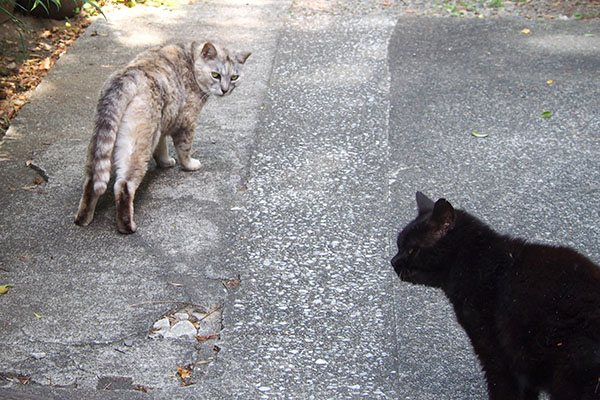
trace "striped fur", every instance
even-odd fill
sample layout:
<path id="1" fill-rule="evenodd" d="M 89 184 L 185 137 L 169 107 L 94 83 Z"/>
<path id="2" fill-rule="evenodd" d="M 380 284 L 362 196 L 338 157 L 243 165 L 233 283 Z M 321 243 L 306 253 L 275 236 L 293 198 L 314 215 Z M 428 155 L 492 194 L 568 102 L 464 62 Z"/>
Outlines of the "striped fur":
<path id="1" fill-rule="evenodd" d="M 185 44 L 170 45 L 143 52 L 128 65 L 112 74 L 104 85 L 97 109 L 93 136 L 89 145 L 83 192 L 75 222 L 79 225 L 88 225 L 92 220 L 98 199 L 106 190 L 111 174 L 111 167 L 115 172 L 115 194 L 118 230 L 123 233 L 132 233 L 136 231 L 136 225 L 133 219 L 133 203 L 136 191 L 146 172 L 149 160 L 153 156 L 158 166 L 163 168 L 175 166 L 176 162 L 168 153 L 167 136 L 172 137 L 178 160 L 184 170 L 198 170 L 201 165 L 199 160 L 191 158 L 196 119 L 199 112 L 211 94 L 224 96 L 232 92 L 241 80 L 241 68 L 250 54 L 233 52 L 209 42 L 193 42 Z"/>

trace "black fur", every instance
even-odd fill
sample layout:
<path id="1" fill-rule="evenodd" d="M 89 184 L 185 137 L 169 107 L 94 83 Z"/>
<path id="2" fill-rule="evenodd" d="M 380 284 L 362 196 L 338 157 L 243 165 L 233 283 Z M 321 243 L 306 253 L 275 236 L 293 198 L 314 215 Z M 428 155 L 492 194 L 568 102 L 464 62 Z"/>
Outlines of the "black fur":
<path id="1" fill-rule="evenodd" d="M 468 335 L 485 373 L 490 399 L 525 400 L 537 399 L 540 392 L 548 392 L 553 400 L 583 400 L 600 399 L 600 268 L 588 259 L 569 248 L 532 244 L 497 233 L 476 218 L 461 210 L 456 210 L 444 198 L 434 202 L 418 191 L 417 195 L 418 215 L 398 236 L 398 253 L 392 260 L 392 266 L 402 281 L 441 288 L 453 305 L 457 319 Z"/>

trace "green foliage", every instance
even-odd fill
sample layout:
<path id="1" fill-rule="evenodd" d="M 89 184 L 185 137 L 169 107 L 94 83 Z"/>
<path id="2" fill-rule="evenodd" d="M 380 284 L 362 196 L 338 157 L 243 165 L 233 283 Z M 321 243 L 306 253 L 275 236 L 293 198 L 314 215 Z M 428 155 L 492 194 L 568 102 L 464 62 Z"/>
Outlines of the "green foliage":
<path id="1" fill-rule="evenodd" d="M 438 7 L 443 9 L 447 12 L 456 16 L 464 16 L 471 13 L 482 15 L 481 12 L 486 8 L 500 8 L 504 7 L 503 0 L 485 0 L 487 1 L 479 0 L 443 0 L 438 3 Z M 526 0 L 515 0 L 518 1 L 528 1 Z"/>
<path id="2" fill-rule="evenodd" d="M 5 15 L 12 24 L 13 24 L 17 31 L 20 39 L 22 51 L 25 55 L 26 50 L 26 46 L 23 33 L 29 31 L 29 26 L 23 21 L 14 15 L 13 10 L 20 9 L 26 12 L 32 11 L 39 7 L 43 9 L 49 16 L 50 14 L 49 6 L 56 7 L 58 10 L 61 6 L 60 0 L 32 0 L 33 4 L 30 9 L 28 9 L 22 6 L 15 0 L 0 0 L 0 15 Z M 96 10 L 106 18 L 99 5 L 94 0 L 78 0 L 85 6 L 90 7 Z M 77 9 L 77 14 L 81 9 Z"/>

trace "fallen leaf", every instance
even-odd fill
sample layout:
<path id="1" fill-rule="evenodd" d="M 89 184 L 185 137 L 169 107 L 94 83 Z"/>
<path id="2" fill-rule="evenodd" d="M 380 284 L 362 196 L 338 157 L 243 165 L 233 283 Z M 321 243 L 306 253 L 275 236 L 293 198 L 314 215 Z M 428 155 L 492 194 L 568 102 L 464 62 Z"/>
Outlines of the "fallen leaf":
<path id="1" fill-rule="evenodd" d="M 39 44 L 38 47 L 41 50 L 50 51 L 52 50 L 52 46 L 48 45 L 50 44 L 44 43 L 43 42 Z"/>
<path id="2" fill-rule="evenodd" d="M 471 134 L 475 137 L 480 138 L 484 138 L 488 136 L 488 134 L 481 134 L 474 131 L 472 131 Z"/>
<path id="3" fill-rule="evenodd" d="M 204 341 L 210 340 L 218 338 L 218 334 L 211 334 L 213 335 L 199 336 L 195 336 L 196 339 L 201 342 Z"/>
<path id="4" fill-rule="evenodd" d="M 11 284 L 6 284 L 4 285 L 0 285 L 0 295 L 3 295 L 7 293 L 9 288 L 13 287 L 15 285 Z"/>
<path id="5" fill-rule="evenodd" d="M 550 85 L 554 83 L 555 82 L 551 79 L 545 82 L 549 85 Z"/>
<path id="6" fill-rule="evenodd" d="M 149 389 L 148 387 L 137 384 L 133 388 L 134 390 L 143 392 L 144 393 L 148 393 Z"/>
<path id="7" fill-rule="evenodd" d="M 531 34 L 531 30 L 527 28 L 525 28 L 520 31 L 523 34 L 527 34 L 527 35 Z"/>
<path id="8" fill-rule="evenodd" d="M 543 118 L 550 118 L 552 117 L 552 113 L 549 111 L 545 111 L 539 115 Z"/>
<path id="9" fill-rule="evenodd" d="M 42 316 L 40 314 L 34 313 L 34 314 L 38 319 L 42 319 Z"/>
<path id="10" fill-rule="evenodd" d="M 221 281 L 223 284 L 232 288 L 235 288 L 241 285 L 241 281 L 238 279 L 222 279 Z"/>
<path id="11" fill-rule="evenodd" d="M 181 366 L 178 366 L 177 371 L 178 375 L 183 379 L 185 379 L 193 372 Z"/>
<path id="12" fill-rule="evenodd" d="M 184 287 L 184 284 L 172 282 L 167 282 L 171 285 L 177 287 Z"/>
<path id="13" fill-rule="evenodd" d="M 41 64 L 41 68 L 45 70 L 49 70 L 51 66 L 51 59 L 52 58 L 48 57 L 44 59 Z"/>
<path id="14" fill-rule="evenodd" d="M 587 33 L 582 36 L 586 37 L 595 37 L 595 34 L 589 33 Z"/>
<path id="15" fill-rule="evenodd" d="M 45 181 L 40 177 L 36 177 L 34 178 L 33 179 L 33 183 L 36 183 L 34 184 L 39 185 L 43 183 Z"/>

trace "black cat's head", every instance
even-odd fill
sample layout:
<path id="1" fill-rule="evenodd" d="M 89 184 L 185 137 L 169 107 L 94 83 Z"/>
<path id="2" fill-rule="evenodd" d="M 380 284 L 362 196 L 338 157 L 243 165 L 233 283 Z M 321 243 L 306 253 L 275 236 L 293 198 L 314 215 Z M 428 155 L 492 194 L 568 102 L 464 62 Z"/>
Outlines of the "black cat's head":
<path id="1" fill-rule="evenodd" d="M 397 255 L 391 260 L 391 264 L 401 280 L 413 283 L 437 287 L 441 287 L 446 278 L 445 264 L 442 260 L 443 256 L 436 247 L 439 241 L 444 237 L 454 228 L 456 217 L 455 211 L 451 204 L 444 199 L 440 199 L 435 203 L 420 192 L 416 192 L 416 199 L 418 210 L 418 216 L 399 233 L 397 241 L 398 251 Z"/>

